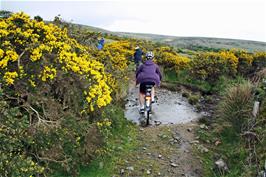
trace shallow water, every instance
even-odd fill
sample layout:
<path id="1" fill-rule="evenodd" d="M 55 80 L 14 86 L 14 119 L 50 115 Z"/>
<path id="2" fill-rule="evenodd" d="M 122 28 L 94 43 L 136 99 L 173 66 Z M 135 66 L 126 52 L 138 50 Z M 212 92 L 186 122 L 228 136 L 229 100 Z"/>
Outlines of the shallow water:
<path id="1" fill-rule="evenodd" d="M 188 102 L 186 98 L 182 97 L 180 93 L 174 92 L 164 89 L 158 89 L 157 87 L 156 91 L 156 95 L 158 98 L 157 102 L 152 105 L 153 106 L 152 108 L 151 123 L 158 122 L 162 124 L 169 124 L 186 123 L 197 119 L 203 115 L 201 114 L 196 112 L 193 107 Z M 126 107 L 125 112 L 125 116 L 127 119 L 132 121 L 140 125 L 140 121 L 144 119 L 143 118 L 139 113 L 138 88 L 132 87 L 134 88 L 130 88 L 127 99 L 126 98 L 127 102 L 125 106 Z"/>

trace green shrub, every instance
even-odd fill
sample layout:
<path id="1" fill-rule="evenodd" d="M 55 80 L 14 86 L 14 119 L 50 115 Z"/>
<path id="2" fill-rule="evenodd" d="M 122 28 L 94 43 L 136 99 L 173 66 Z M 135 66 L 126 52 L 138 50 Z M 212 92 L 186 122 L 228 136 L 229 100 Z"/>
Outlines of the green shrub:
<path id="1" fill-rule="evenodd" d="M 195 94 L 191 94 L 190 96 L 189 94 L 188 101 L 189 103 L 193 105 L 195 105 L 199 102 L 200 96 L 200 95 Z"/>
<path id="2" fill-rule="evenodd" d="M 235 129 L 239 132 L 246 126 L 247 126 L 247 123 L 251 117 L 251 116 L 253 105 L 254 95 L 253 97 L 252 91 L 253 87 L 252 87 L 251 83 L 247 82 L 245 83 L 233 86 L 227 90 L 222 99 L 222 100 L 219 105 L 219 117 L 226 120 L 230 122 Z"/>

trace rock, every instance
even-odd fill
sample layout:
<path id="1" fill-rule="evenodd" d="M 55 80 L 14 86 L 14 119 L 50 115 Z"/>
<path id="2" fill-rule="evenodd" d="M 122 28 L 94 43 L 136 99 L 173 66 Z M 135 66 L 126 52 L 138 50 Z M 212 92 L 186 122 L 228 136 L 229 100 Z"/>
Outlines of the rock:
<path id="1" fill-rule="evenodd" d="M 144 147 L 141 149 L 145 150 L 148 148 Z"/>
<path id="2" fill-rule="evenodd" d="M 179 166 L 175 163 L 174 163 L 169 164 L 173 167 L 176 167 Z"/>
<path id="3" fill-rule="evenodd" d="M 208 153 L 209 151 L 207 148 L 202 145 L 199 145 L 198 148 L 199 149 L 201 153 Z"/>
<path id="4" fill-rule="evenodd" d="M 225 163 L 223 159 L 219 159 L 219 160 L 215 162 L 216 167 L 220 170 L 224 171 L 228 171 L 229 170 L 227 164 Z"/>
<path id="5" fill-rule="evenodd" d="M 141 131 L 144 131 L 144 129 L 142 128 L 138 129 Z"/>
<path id="6" fill-rule="evenodd" d="M 221 141 L 217 140 L 216 142 L 215 140 L 215 146 L 219 146 L 217 145 L 221 144 Z"/>
<path id="7" fill-rule="evenodd" d="M 163 139 L 167 138 L 167 135 L 163 135 L 161 136 Z"/>
<path id="8" fill-rule="evenodd" d="M 124 149 L 120 146 L 116 148 L 121 151 L 122 150 Z"/>
<path id="9" fill-rule="evenodd" d="M 148 170 L 146 171 L 147 175 L 150 175 L 152 173 L 150 172 L 152 171 Z"/>
<path id="10" fill-rule="evenodd" d="M 200 127 L 202 129 L 204 129 L 206 125 L 205 124 L 201 124 Z"/>
<path id="11" fill-rule="evenodd" d="M 151 155 L 151 153 L 147 153 L 147 155 Z"/>
<path id="12" fill-rule="evenodd" d="M 155 125 L 158 126 L 162 124 L 162 122 L 158 121 L 154 121 Z"/>
<path id="13" fill-rule="evenodd" d="M 158 158 L 162 158 L 162 155 L 160 154 L 159 153 Z"/>
<path id="14" fill-rule="evenodd" d="M 190 132 L 192 131 L 192 128 L 188 128 L 187 131 Z"/>
<path id="15" fill-rule="evenodd" d="M 134 171 L 134 167 L 132 166 L 128 166 L 130 167 L 125 168 L 130 171 Z"/>
<path id="16" fill-rule="evenodd" d="M 103 169 L 104 165 L 103 161 L 102 163 L 101 161 L 99 164 L 99 169 Z"/>
<path id="17" fill-rule="evenodd" d="M 192 144 L 199 144 L 199 141 L 198 140 L 194 140 L 194 141 L 189 142 Z"/>
<path id="18" fill-rule="evenodd" d="M 125 172 L 124 168 L 123 170 L 122 168 L 120 171 L 120 174 L 124 174 Z"/>
<path id="19" fill-rule="evenodd" d="M 159 172 L 156 174 L 159 176 L 162 174 Z"/>
<path id="20" fill-rule="evenodd" d="M 181 139 L 181 137 L 177 136 L 173 136 L 174 139 L 178 141 L 182 140 Z"/>
<path id="21" fill-rule="evenodd" d="M 189 150 L 184 150 L 185 153 L 189 153 Z"/>

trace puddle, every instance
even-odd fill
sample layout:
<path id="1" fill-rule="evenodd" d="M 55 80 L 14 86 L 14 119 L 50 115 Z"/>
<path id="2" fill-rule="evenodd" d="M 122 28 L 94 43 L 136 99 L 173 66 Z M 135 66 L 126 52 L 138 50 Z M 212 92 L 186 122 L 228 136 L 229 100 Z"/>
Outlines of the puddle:
<path id="1" fill-rule="evenodd" d="M 186 123 L 197 119 L 202 116 L 202 114 L 195 111 L 195 109 L 188 103 L 186 98 L 182 97 L 180 93 L 174 92 L 164 89 L 158 89 L 157 87 L 156 91 L 156 95 L 158 98 L 157 102 L 153 104 L 152 110 L 151 121 L 154 122 L 159 122 L 163 124 L 171 124 Z M 139 113 L 138 88 L 133 87 L 135 88 L 130 88 L 128 95 L 127 99 L 126 97 L 127 102 L 125 106 L 125 116 L 127 119 L 132 121 L 138 124 L 140 124 L 141 115 Z"/>

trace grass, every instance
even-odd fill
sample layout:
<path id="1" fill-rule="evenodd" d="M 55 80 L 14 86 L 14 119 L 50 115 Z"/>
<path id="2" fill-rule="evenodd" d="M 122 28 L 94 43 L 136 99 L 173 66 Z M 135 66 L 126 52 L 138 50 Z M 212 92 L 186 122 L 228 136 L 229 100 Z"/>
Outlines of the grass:
<path id="1" fill-rule="evenodd" d="M 109 146 L 112 148 L 112 152 L 96 159 L 87 167 L 81 167 L 80 177 L 104 177 L 111 176 L 112 174 L 116 174 L 119 172 L 114 171 L 115 167 L 115 163 L 116 164 L 127 156 L 127 153 L 132 150 L 137 146 L 135 138 L 136 138 L 136 128 L 134 125 L 128 124 L 127 129 L 121 130 L 115 133 L 110 141 L 110 142 Z"/>
<path id="2" fill-rule="evenodd" d="M 226 126 L 221 123 L 216 125 L 216 127 L 210 131 L 206 130 L 198 129 L 198 134 L 202 143 L 209 149 L 209 153 L 203 153 L 197 152 L 203 162 L 204 176 L 215 177 L 237 177 L 242 176 L 245 169 L 245 164 L 247 156 L 248 155 L 242 140 L 239 134 L 235 130 L 235 129 L 230 126 Z M 229 172 L 224 173 L 215 168 L 214 162 L 220 159 L 221 157 L 227 164 L 229 168 Z M 216 146 L 215 142 L 219 140 L 222 143 Z"/>
<path id="3" fill-rule="evenodd" d="M 205 93 L 216 93 L 221 94 L 227 90 L 230 86 L 243 83 L 246 81 L 243 76 L 238 76 L 234 78 L 230 78 L 223 76 L 220 77 L 217 81 L 213 83 L 209 83 L 206 81 L 192 78 L 190 75 L 188 70 L 182 70 L 177 73 L 176 72 L 176 71 L 168 69 L 164 69 L 164 78 L 163 78 L 165 82 L 179 84 L 187 86 L 193 88 L 198 88 L 196 89 Z"/>
<path id="4" fill-rule="evenodd" d="M 119 105 L 114 104 L 107 106 L 103 113 L 103 118 L 109 118 L 113 122 L 111 131 L 111 135 L 112 136 L 108 137 L 107 143 L 104 149 L 108 149 L 108 152 L 97 156 L 89 165 L 85 166 L 80 166 L 79 168 L 80 174 L 79 172 L 79 177 L 108 177 L 112 174 L 116 174 L 119 172 L 113 171 L 116 169 L 115 166 L 121 160 L 126 158 L 127 154 L 132 150 L 137 147 L 137 126 L 127 120 L 124 116 L 123 108 Z M 54 177 L 67 177 L 68 175 L 58 172 L 52 175 Z"/>
<path id="5" fill-rule="evenodd" d="M 185 70 L 181 71 L 180 70 L 177 74 L 174 70 L 166 70 L 165 68 L 164 73 L 164 78 L 163 78 L 165 82 L 174 83 L 184 85 L 191 87 L 197 88 L 197 89 L 202 91 L 205 92 L 210 92 L 212 87 L 208 82 L 195 79 L 191 78 L 189 72 Z"/>

